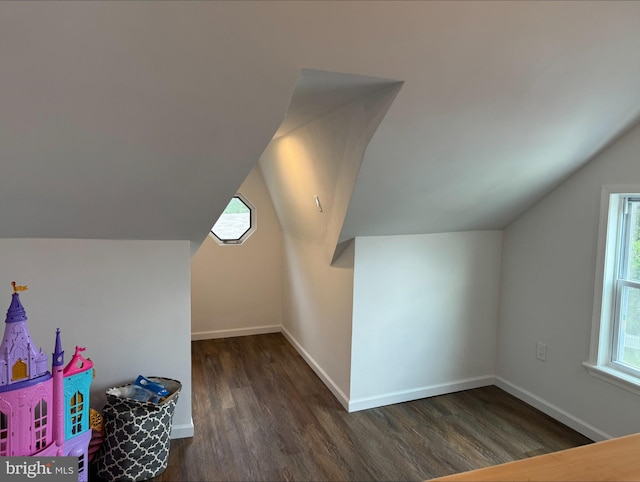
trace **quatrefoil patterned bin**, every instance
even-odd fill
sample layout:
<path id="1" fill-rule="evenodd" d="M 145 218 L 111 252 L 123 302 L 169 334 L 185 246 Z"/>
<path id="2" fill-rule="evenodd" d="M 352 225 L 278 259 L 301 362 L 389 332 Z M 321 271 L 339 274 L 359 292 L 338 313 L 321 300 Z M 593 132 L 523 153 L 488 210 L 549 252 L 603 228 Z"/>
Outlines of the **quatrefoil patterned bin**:
<path id="1" fill-rule="evenodd" d="M 148 377 L 153 381 L 164 384 L 171 394 L 159 403 L 147 402 L 119 396 L 129 386 L 112 388 L 106 391 L 107 402 L 103 410 L 104 426 L 104 442 L 96 457 L 94 464 L 96 475 L 107 481 L 141 481 L 150 479 L 162 473 L 167 467 L 169 453 L 172 418 L 181 388 L 181 382 L 163 377 Z"/>

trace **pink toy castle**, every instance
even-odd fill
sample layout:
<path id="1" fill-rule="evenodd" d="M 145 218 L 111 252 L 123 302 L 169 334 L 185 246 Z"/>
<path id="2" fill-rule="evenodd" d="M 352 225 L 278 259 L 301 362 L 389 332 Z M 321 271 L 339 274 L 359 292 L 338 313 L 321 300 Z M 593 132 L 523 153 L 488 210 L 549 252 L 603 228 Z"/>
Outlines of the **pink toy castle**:
<path id="1" fill-rule="evenodd" d="M 93 363 L 79 354 L 85 349 L 78 347 L 69 363 L 65 368 L 59 328 L 56 332 L 55 347 L 52 359 L 51 373 L 48 369 L 48 357 L 33 344 L 27 325 L 27 315 L 17 292 L 25 290 L 27 286 L 18 286 L 13 282 L 14 290 L 6 318 L 4 334 L 0 346 L 0 456 L 78 456 L 78 478 L 80 482 L 88 480 L 88 447 L 91 437 L 89 410 L 89 394 L 93 373 Z"/>

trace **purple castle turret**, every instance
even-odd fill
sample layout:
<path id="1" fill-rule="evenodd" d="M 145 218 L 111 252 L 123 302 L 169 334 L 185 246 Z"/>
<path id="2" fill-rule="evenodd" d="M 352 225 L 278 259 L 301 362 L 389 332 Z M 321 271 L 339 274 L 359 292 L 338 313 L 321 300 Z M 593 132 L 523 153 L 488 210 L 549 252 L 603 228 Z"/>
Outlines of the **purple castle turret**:
<path id="1" fill-rule="evenodd" d="M 56 339 L 54 352 L 52 355 L 53 359 L 52 366 L 56 367 L 57 366 L 64 366 L 64 352 L 62 348 L 60 336 L 60 332 L 59 327 L 56 331 Z"/>
<path id="2" fill-rule="evenodd" d="M 51 373 L 47 371 L 48 357 L 33 342 L 28 329 L 26 312 L 20 300 L 19 291 L 27 290 L 27 286 L 18 286 L 13 282 L 14 291 L 5 321 L 4 335 L 0 344 L 0 456 L 78 456 L 78 481 L 88 481 L 87 465 L 88 447 L 91 437 L 89 418 L 89 393 L 93 370 L 92 362 L 79 356 L 81 349 L 77 347 L 72 361 L 65 368 L 60 331 L 56 331 L 55 347 L 52 356 Z"/>
<path id="3" fill-rule="evenodd" d="M 52 355 L 53 387 L 54 411 L 55 409 L 53 433 L 54 441 L 58 449 L 56 455 L 60 456 L 63 455 L 65 434 L 64 425 L 64 354 L 62 347 L 59 327 L 56 331 L 56 339 L 54 352 Z"/>
<path id="4" fill-rule="evenodd" d="M 27 325 L 27 318 L 25 310 L 21 303 L 18 292 L 16 290 L 12 295 L 12 300 L 6 315 L 4 335 L 0 347 L 0 387 L 6 386 L 13 383 L 33 380 L 48 374 L 47 370 L 48 358 L 42 351 L 37 349 L 31 338 Z"/>

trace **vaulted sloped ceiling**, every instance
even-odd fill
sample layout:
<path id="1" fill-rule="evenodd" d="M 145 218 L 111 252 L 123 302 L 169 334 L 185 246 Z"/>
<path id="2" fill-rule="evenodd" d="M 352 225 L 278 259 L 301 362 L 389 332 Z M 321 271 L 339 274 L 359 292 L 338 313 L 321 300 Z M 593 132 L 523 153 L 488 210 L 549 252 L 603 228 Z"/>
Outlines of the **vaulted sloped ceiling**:
<path id="1" fill-rule="evenodd" d="M 147 239 L 189 239 L 197 245 L 278 130 L 284 118 L 297 78 L 303 68 L 404 81 L 403 87 L 367 148 L 340 239 L 363 235 L 449 231 L 503 227 L 636 120 L 640 110 L 640 2 L 348 2 L 237 2 L 0 2 L 0 237 L 63 237 Z M 308 112 L 322 111 L 321 84 L 308 94 L 309 111 L 299 110 L 296 123 L 308 121 Z"/>
<path id="2" fill-rule="evenodd" d="M 339 237 L 364 154 L 370 140 L 402 86 L 402 82 L 369 77 L 303 69 L 298 79 L 287 114 L 276 135 L 258 161 L 281 226 L 286 235 L 300 242 L 310 243 L 324 251 L 326 261 L 336 262 L 349 243 L 339 243 Z"/>

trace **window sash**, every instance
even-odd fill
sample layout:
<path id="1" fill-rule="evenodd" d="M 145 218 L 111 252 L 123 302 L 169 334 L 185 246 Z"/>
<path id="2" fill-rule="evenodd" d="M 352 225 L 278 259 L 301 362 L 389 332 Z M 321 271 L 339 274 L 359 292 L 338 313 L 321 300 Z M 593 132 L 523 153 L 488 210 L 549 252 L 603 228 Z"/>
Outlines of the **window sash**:
<path id="1" fill-rule="evenodd" d="M 615 287 L 615 311 L 613 319 L 613 330 L 611 342 L 610 363 L 611 367 L 636 377 L 640 377 L 640 369 L 630 365 L 624 362 L 626 327 L 627 320 L 623 319 L 623 315 L 627 315 L 629 296 L 631 290 L 640 290 L 640 281 L 631 279 L 630 267 L 634 226 L 632 222 L 633 213 L 637 213 L 640 203 L 640 197 L 625 197 L 621 203 L 618 239 L 618 257 Z"/>
<path id="2" fill-rule="evenodd" d="M 619 278 L 635 281 L 640 281 L 638 274 L 631 272 L 632 256 L 632 244 L 634 240 L 634 230 L 638 229 L 638 219 L 633 219 L 640 214 L 640 197 L 628 197 L 623 200 L 621 208 L 622 210 L 620 214 L 621 218 L 620 222 L 619 247 L 620 259 L 618 268 Z"/>
<path id="3" fill-rule="evenodd" d="M 616 368 L 632 375 L 640 377 L 640 368 L 634 367 L 623 361 L 626 346 L 625 339 L 628 336 L 635 336 L 627 334 L 627 328 L 626 324 L 627 320 L 623 319 L 623 314 L 627 314 L 628 310 L 628 301 L 631 290 L 638 290 L 640 293 L 640 282 L 636 282 L 624 280 L 618 280 L 616 291 L 616 310 L 614 322 L 614 327 L 611 362 Z"/>
<path id="4" fill-rule="evenodd" d="M 621 292 L 619 280 L 640 282 L 640 279 L 628 280 L 621 276 L 621 256 L 626 253 L 620 251 L 622 241 L 624 214 L 629 211 L 629 201 L 639 202 L 636 207 L 634 222 L 640 224 L 640 184 L 626 184 L 622 185 L 602 185 L 601 194 L 595 273 L 591 338 L 588 360 L 582 363 L 592 376 L 640 396 L 640 374 L 636 373 L 631 374 L 621 368 L 625 367 L 611 361 L 617 359 L 613 356 L 614 348 L 614 336 L 617 332 L 614 326 L 620 304 L 616 295 Z M 640 278 L 637 266 L 631 271 L 636 271 L 636 278 Z M 636 333 L 635 326 L 632 332 Z M 633 254 L 638 255 L 636 250 Z"/>

